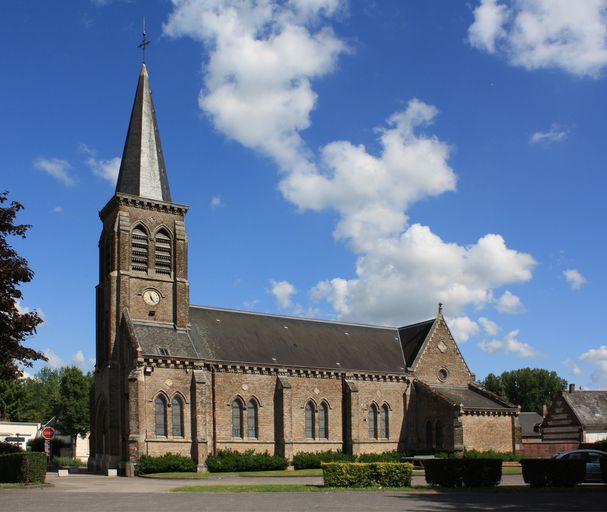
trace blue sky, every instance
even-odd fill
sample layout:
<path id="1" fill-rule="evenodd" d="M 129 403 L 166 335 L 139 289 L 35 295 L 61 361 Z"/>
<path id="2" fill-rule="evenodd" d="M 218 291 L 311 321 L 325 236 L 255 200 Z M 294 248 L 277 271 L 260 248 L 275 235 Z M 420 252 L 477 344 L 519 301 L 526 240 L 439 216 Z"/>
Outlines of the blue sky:
<path id="1" fill-rule="evenodd" d="M 0 124 L 2 187 L 26 207 L 19 220 L 33 225 L 27 239 L 13 241 L 37 275 L 24 289 L 22 308 L 39 309 L 46 320 L 29 344 L 50 354 L 52 365 L 75 363 L 89 369 L 94 352 L 94 287 L 97 281 L 97 244 L 101 226 L 97 213 L 112 195 L 141 61 L 141 19 L 145 15 L 150 43 L 147 60 L 173 199 L 189 205 L 191 303 L 377 324 L 402 325 L 433 317 L 440 300 L 463 354 L 478 376 L 526 366 L 547 368 L 584 387 L 607 388 L 607 339 L 603 327 L 607 273 L 605 266 L 605 144 L 607 44 L 607 1 L 542 0 L 450 2 L 362 2 L 331 0 L 269 2 L 68 0 L 60 2 L 35 1 L 7 4 L 0 19 L 0 49 L 4 70 L 0 86 Z"/>

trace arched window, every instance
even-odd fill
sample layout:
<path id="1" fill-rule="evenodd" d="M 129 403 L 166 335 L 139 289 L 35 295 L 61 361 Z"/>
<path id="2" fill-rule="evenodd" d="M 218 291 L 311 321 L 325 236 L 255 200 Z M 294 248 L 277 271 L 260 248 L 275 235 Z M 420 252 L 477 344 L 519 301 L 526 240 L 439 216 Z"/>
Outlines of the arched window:
<path id="1" fill-rule="evenodd" d="M 184 413 L 183 400 L 178 396 L 174 396 L 171 403 L 172 411 L 172 433 L 174 437 L 184 437 Z"/>
<path id="2" fill-rule="evenodd" d="M 132 270 L 147 272 L 148 266 L 148 236 L 146 232 L 142 227 L 138 226 L 133 229 L 131 236 L 131 266 Z"/>
<path id="3" fill-rule="evenodd" d="M 389 438 L 389 409 L 387 404 L 383 404 L 381 408 L 380 413 L 380 437 L 387 439 Z"/>
<path id="4" fill-rule="evenodd" d="M 429 448 L 433 448 L 433 428 L 432 423 L 430 419 L 428 419 L 426 423 L 426 447 Z"/>
<path id="5" fill-rule="evenodd" d="M 155 400 L 155 432 L 156 436 L 160 436 L 167 437 L 167 401 L 163 395 L 158 395 Z"/>
<path id="6" fill-rule="evenodd" d="M 157 232 L 155 239 L 155 265 L 156 273 L 162 274 L 171 275 L 172 265 L 172 248 L 171 239 L 167 232 L 163 229 L 162 229 Z"/>
<path id="7" fill-rule="evenodd" d="M 444 430 L 442 422 L 439 419 L 436 423 L 435 428 L 435 440 L 436 448 L 439 449 L 443 448 L 444 442 Z"/>
<path id="8" fill-rule="evenodd" d="M 311 401 L 306 404 L 305 411 L 305 438 L 315 439 L 315 405 Z"/>
<path id="9" fill-rule="evenodd" d="M 328 419 L 329 411 L 328 406 L 326 402 L 322 402 L 318 410 L 319 435 L 320 439 L 329 439 L 329 417 Z"/>
<path id="10" fill-rule="evenodd" d="M 237 397 L 232 403 L 232 437 L 243 438 L 243 413 L 244 407 L 242 401 Z"/>
<path id="11" fill-rule="evenodd" d="M 251 399 L 247 405 L 247 438 L 258 438 L 258 408 L 257 404 L 255 400 Z"/>
<path id="12" fill-rule="evenodd" d="M 377 419 L 378 411 L 376 404 L 371 404 L 369 408 L 368 414 L 369 428 L 369 439 L 377 439 L 378 437 Z"/>

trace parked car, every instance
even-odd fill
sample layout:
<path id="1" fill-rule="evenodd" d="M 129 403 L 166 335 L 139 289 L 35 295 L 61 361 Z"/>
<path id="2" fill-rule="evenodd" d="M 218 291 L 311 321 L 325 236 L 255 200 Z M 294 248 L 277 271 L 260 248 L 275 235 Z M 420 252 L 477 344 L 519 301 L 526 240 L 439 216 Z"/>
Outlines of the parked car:
<path id="1" fill-rule="evenodd" d="M 558 453 L 553 457 L 556 459 L 573 459 L 586 461 L 586 474 L 584 482 L 602 482 L 602 477 L 600 463 L 601 458 L 607 458 L 607 452 L 590 449 L 579 449 L 575 450 L 571 450 Z"/>

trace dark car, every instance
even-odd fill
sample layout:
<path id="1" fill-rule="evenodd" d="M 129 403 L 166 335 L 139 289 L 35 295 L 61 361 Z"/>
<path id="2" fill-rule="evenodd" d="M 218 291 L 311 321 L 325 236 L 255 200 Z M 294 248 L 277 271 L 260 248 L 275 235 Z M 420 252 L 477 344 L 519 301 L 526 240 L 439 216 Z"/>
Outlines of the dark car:
<path id="1" fill-rule="evenodd" d="M 586 474 L 584 482 L 602 482 L 602 477 L 600 464 L 600 460 L 604 458 L 607 459 L 607 452 L 591 449 L 579 449 L 575 450 L 566 451 L 558 453 L 553 457 L 556 459 L 572 459 L 585 461 L 586 465 Z"/>

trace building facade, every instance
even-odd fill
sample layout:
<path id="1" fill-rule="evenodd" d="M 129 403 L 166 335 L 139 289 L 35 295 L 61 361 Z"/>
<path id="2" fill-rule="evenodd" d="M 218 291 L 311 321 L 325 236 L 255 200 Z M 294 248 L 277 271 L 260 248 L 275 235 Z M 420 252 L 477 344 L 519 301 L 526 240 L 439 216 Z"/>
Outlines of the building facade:
<path id="1" fill-rule="evenodd" d="M 332 322 L 191 305 L 189 301 L 187 207 L 172 200 L 146 66 L 140 73 L 115 194 L 100 212 L 103 227 L 99 243 L 99 283 L 96 288 L 96 364 L 91 405 L 91 466 L 98 469 L 126 467 L 144 454 L 157 455 L 170 452 L 192 456 L 202 468 L 208 454 L 225 449 L 243 450 L 248 449 L 291 457 L 298 452 L 338 450 L 356 454 L 403 450 L 437 450 L 490 449 L 513 452 L 520 448 L 519 409 L 479 387 L 452 337 L 439 305 L 437 318 L 398 328 Z"/>

